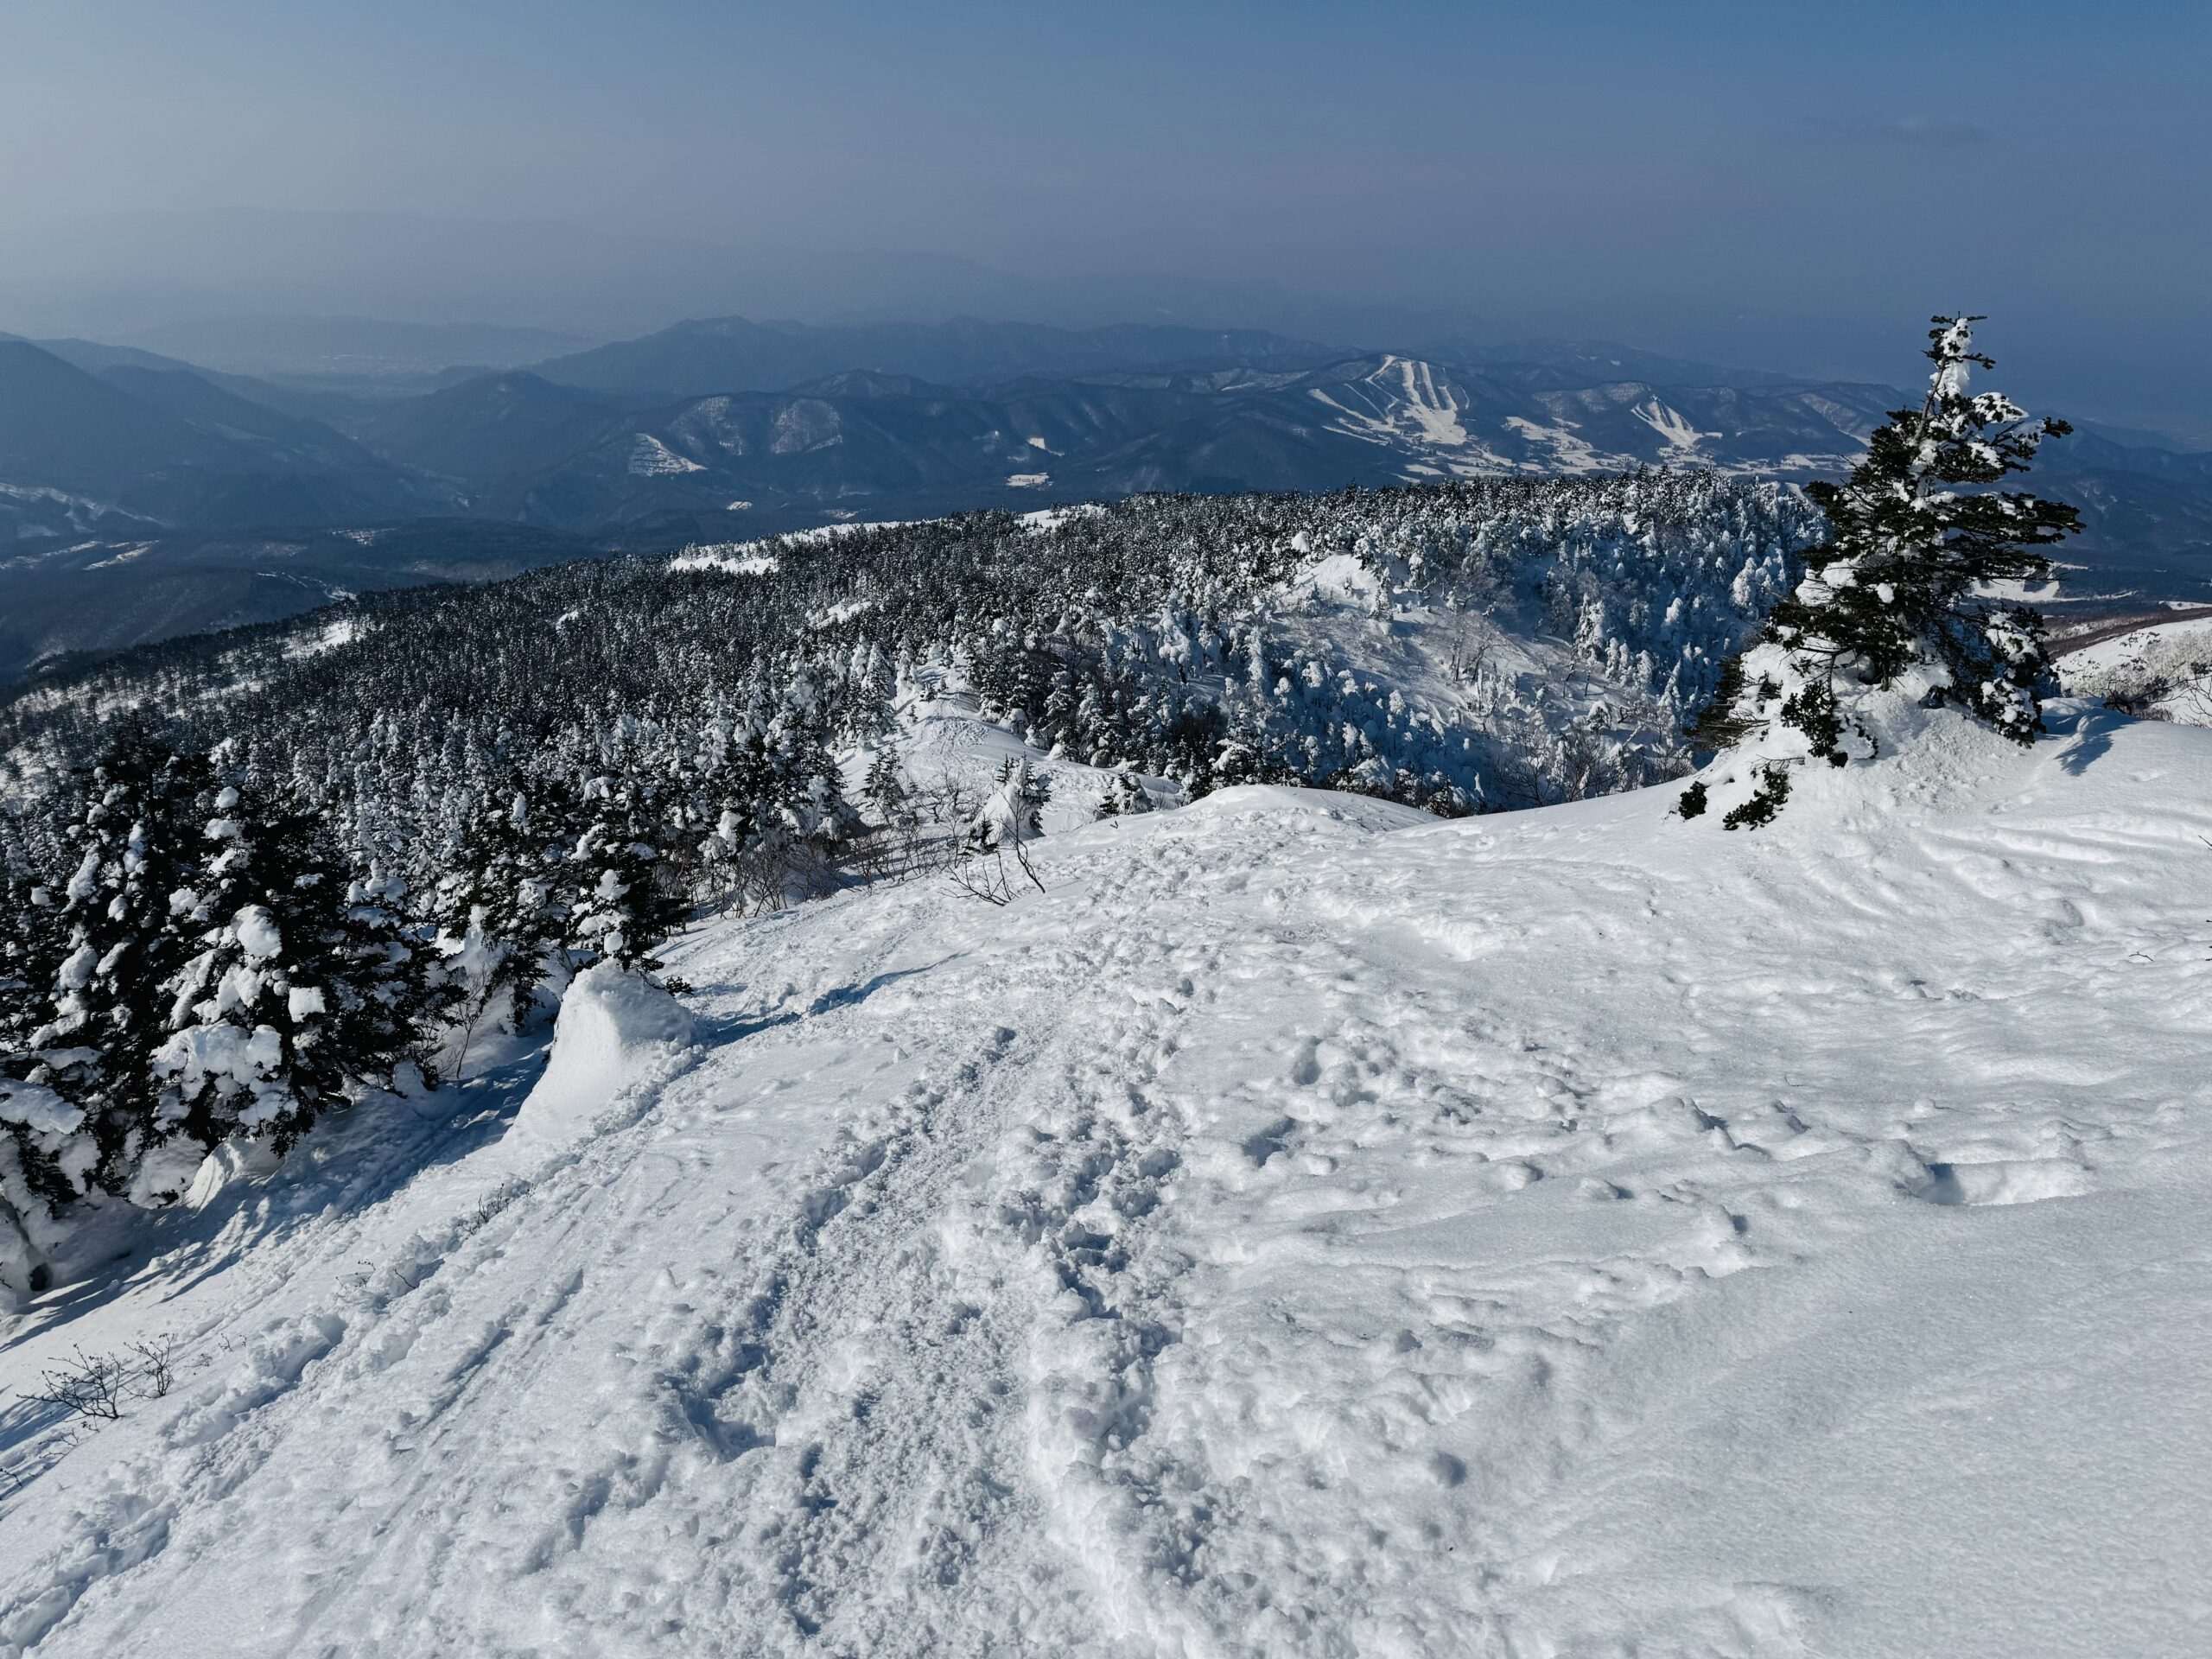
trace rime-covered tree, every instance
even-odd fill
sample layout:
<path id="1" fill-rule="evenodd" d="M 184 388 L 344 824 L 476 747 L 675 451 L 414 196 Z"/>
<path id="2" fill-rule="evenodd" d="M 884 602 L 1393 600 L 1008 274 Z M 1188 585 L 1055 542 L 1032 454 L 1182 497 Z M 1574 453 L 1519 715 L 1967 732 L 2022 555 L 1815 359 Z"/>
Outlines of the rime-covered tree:
<path id="1" fill-rule="evenodd" d="M 211 852 L 194 887 L 180 895 L 178 910 L 196 948 L 169 983 L 168 1036 L 153 1058 L 160 1090 L 156 1132 L 212 1148 L 236 1134 L 270 1142 L 280 1155 L 353 1085 L 385 1082 L 419 1036 L 395 1000 L 404 977 L 397 973 L 388 928 L 355 884 L 320 817 L 274 791 L 234 782 L 219 790 L 203 833 Z"/>
<path id="2" fill-rule="evenodd" d="M 497 1009 L 518 1029 L 527 1016 L 536 988 L 544 979 L 548 957 L 561 944 L 564 920 L 554 899 L 560 849 L 548 839 L 520 779 L 510 778 L 475 797 L 434 899 L 434 914 L 440 946 L 447 953 L 448 978 L 455 993 L 457 1018 L 471 1031 L 485 1014 Z"/>
<path id="3" fill-rule="evenodd" d="M 1009 756 L 1000 770 L 994 786 L 965 828 L 952 872 L 957 884 L 967 893 L 1003 906 L 1014 898 L 1015 873 L 1041 892 L 1043 886 L 1025 850 L 1041 824 L 1041 809 L 1047 796 L 1039 793 L 1025 760 Z"/>
<path id="4" fill-rule="evenodd" d="M 661 965 L 652 953 L 681 924 L 685 908 L 681 894 L 660 876 L 666 855 L 666 824 L 641 781 L 632 777 L 602 776 L 590 780 L 584 790 L 586 823 L 569 861 L 575 890 L 566 937 L 585 965 L 607 959 L 626 969 L 656 970 Z"/>
<path id="5" fill-rule="evenodd" d="M 10 924 L 0 937 L 0 1074 L 26 1069 L 38 1063 L 30 1046 L 30 1035 L 52 1017 L 56 975 L 67 950 L 68 931 L 55 889 L 29 872 L 10 872 L 0 887 L 0 902 Z"/>
<path id="6" fill-rule="evenodd" d="M 67 950 L 68 934 L 54 891 L 26 877 L 10 881 L 3 898 L 14 923 L 0 950 L 0 1279 L 17 1289 L 28 1287 L 28 1274 L 41 1255 L 30 1238 L 38 1213 L 60 1211 L 81 1194 L 91 1179 L 98 1146 L 84 1131 L 86 1111 L 37 1080 L 52 1075 L 31 1042 L 31 1035 L 53 1015 L 57 971 Z"/>
<path id="7" fill-rule="evenodd" d="M 207 774 L 203 760 L 177 753 L 143 728 L 130 726 L 115 736 L 80 783 L 67 842 L 74 861 L 56 910 L 41 912 L 28 946 L 40 969 L 53 962 L 47 1016 L 29 1033 L 18 1073 L 80 1109 L 92 1153 L 82 1164 L 86 1179 L 111 1191 L 122 1191 L 138 1154 L 157 1132 L 153 1056 L 167 1035 L 167 987 L 188 948 L 174 912 L 174 895 L 192 879 L 203 849 L 196 844 L 194 806 Z"/>
<path id="8" fill-rule="evenodd" d="M 400 1062 L 411 1059 L 431 1084 L 437 1081 L 430 1057 L 436 1033 L 460 1002 L 461 989 L 442 969 L 432 927 L 410 917 L 405 881 L 372 860 L 356 861 L 325 947 L 336 969 L 332 980 L 338 991 L 336 1042 L 350 1078 L 391 1088 Z"/>
<path id="9" fill-rule="evenodd" d="M 870 756 L 861 787 L 861 797 L 876 813 L 879 822 L 887 825 L 898 822 L 912 794 L 902 777 L 895 750 L 887 746 L 876 748 Z"/>
<path id="10" fill-rule="evenodd" d="M 1023 841 L 1043 833 L 1043 811 L 1052 798 L 1050 779 L 1033 769 L 1024 757 L 1009 756 L 1002 761 L 995 775 L 994 799 L 1002 799 L 1007 811 L 1014 815 L 1014 827 Z M 984 820 L 978 820 L 978 826 L 988 829 Z"/>

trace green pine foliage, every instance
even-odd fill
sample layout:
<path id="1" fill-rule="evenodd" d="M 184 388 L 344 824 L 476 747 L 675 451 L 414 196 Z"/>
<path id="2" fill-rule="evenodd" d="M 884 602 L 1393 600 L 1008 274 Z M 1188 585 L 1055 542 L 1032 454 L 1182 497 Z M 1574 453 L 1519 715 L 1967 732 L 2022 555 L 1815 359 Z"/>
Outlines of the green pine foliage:
<path id="1" fill-rule="evenodd" d="M 1752 796 L 1722 817 L 1723 830 L 1756 829 L 1770 823 L 1787 802 L 1792 787 L 1789 769 L 1779 764 L 1769 764 L 1758 770 L 1758 785 Z"/>

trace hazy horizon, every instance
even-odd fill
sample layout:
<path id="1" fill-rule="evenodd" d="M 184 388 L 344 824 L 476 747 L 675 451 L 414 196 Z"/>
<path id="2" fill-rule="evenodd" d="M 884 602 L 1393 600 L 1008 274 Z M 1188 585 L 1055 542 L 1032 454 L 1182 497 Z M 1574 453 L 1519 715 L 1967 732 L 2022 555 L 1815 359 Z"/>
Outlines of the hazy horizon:
<path id="1" fill-rule="evenodd" d="M 956 315 L 1074 324 L 1156 320 L 1274 328 L 1352 346 L 1424 323 L 1487 338 L 1581 337 L 1796 374 L 1895 381 L 1909 377 L 1926 315 L 1952 306 L 1984 312 L 2008 385 L 2069 412 L 2212 434 L 2212 350 L 2201 292 L 2212 235 L 2202 78 L 2212 20 L 2183 7 L 2014 8 L 1997 28 L 1965 8 L 1877 5 L 1815 14 L 1710 4 L 1691 15 L 1605 3 L 1526 13 L 1407 3 L 1349 13 L 1299 5 L 1050 13 L 989 5 L 810 8 L 803 16 L 659 1 L 631 8 L 394 5 L 336 17 L 240 0 L 185 12 L 134 3 L 14 8 L 0 77 L 0 329 L 124 339 L 191 319 L 324 314 L 505 325 L 612 339 L 695 315 L 929 321 Z"/>

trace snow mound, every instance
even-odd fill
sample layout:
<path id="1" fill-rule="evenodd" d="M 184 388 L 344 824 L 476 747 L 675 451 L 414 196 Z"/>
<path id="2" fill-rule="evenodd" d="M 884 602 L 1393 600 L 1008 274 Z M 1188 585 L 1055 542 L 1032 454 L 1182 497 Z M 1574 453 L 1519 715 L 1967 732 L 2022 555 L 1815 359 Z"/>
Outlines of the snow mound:
<path id="1" fill-rule="evenodd" d="M 543 1157 L 582 1140 L 626 1091 L 666 1078 L 696 1041 L 694 1017 L 669 992 L 610 963 L 601 963 L 575 977 L 563 996 L 545 1070 L 515 1115 L 505 1146 L 524 1158 Z"/>

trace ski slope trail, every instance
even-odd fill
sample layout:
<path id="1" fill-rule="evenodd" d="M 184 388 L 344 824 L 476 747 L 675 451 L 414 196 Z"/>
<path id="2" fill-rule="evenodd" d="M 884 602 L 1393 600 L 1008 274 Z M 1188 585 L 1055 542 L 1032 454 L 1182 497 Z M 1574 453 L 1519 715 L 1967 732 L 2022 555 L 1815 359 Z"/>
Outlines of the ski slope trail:
<path id="1" fill-rule="evenodd" d="M 1752 836 L 1671 817 L 1672 791 L 1450 824 L 1357 798 L 1249 788 L 1045 842 L 1045 892 L 995 909 L 932 884 L 855 893 L 769 919 L 709 923 L 677 947 L 686 1007 L 608 978 L 572 990 L 543 1076 L 523 1102 L 406 1140 L 361 1109 L 321 1160 L 238 1179 L 146 1261 L 78 1274 L 20 1316 L 0 1352 L 6 1382 L 157 1330 L 176 1339 L 175 1386 L 73 1436 L 22 1406 L 6 1419 L 21 1484 L 0 1502 L 0 1644 L 41 1654 L 1403 1655 L 2199 1653 L 2212 1633 L 2212 734 L 2073 711 L 2031 753 L 1941 720 L 1906 757 L 1806 779 L 1780 822 Z"/>

